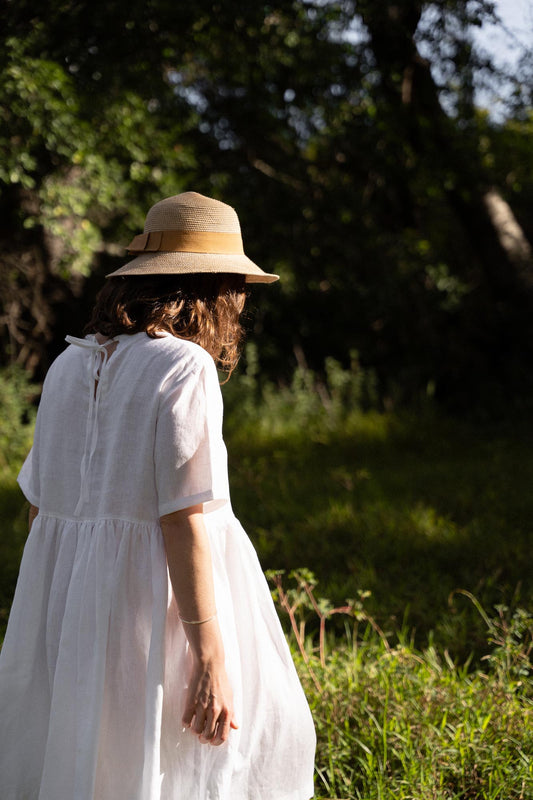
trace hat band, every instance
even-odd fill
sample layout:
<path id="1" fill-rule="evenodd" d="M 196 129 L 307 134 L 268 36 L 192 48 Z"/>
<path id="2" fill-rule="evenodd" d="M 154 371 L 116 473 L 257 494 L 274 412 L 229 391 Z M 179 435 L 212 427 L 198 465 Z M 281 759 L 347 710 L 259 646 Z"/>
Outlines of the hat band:
<path id="1" fill-rule="evenodd" d="M 128 252 L 156 252 L 160 251 L 175 252 L 188 252 L 222 254 L 244 254 L 242 238 L 239 233 L 210 232 L 206 231 L 188 231 L 167 230 L 163 231 L 155 231 L 136 235 L 127 247 Z"/>

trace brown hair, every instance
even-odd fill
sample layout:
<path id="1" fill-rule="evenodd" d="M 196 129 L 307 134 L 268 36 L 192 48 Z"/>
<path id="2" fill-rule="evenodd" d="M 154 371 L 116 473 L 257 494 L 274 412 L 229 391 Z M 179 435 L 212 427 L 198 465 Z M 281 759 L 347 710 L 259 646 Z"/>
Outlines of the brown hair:
<path id="1" fill-rule="evenodd" d="M 244 307 L 246 296 L 244 276 L 224 273 L 197 273 L 182 275 L 171 275 L 129 276 L 109 278 L 97 297 L 90 320 L 83 333 L 99 333 L 111 337 L 120 334 L 133 334 L 144 330 L 150 338 L 158 338 L 158 332 L 166 331 L 179 338 L 190 340 L 200 345 L 213 357 L 218 368 L 228 373 L 228 380 L 238 361 L 243 335 L 243 329 L 239 319 Z"/>

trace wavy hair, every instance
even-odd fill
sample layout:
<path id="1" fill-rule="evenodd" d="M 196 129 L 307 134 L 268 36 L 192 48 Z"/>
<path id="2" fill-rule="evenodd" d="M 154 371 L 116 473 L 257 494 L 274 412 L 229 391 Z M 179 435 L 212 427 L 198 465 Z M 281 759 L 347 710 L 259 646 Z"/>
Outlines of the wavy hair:
<path id="1" fill-rule="evenodd" d="M 158 338 L 159 332 L 166 331 L 177 337 L 195 342 L 205 349 L 213 358 L 218 368 L 228 373 L 227 381 L 238 363 L 244 332 L 239 319 L 246 301 L 245 276 L 223 273 L 196 273 L 181 275 L 121 276 L 109 278 L 97 296 L 90 320 L 84 329 L 84 333 L 99 333 L 111 337 L 121 334 L 132 334 L 144 331 L 150 338 Z"/>

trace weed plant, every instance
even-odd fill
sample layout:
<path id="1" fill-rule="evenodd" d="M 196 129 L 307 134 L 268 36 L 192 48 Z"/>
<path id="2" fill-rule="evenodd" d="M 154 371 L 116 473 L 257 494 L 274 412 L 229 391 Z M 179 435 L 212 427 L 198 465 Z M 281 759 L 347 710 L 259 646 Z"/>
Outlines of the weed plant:
<path id="1" fill-rule="evenodd" d="M 441 654 L 431 645 L 419 651 L 401 630 L 390 642 L 365 608 L 365 591 L 342 608 L 335 608 L 327 601 L 316 596 L 314 576 L 306 570 L 292 572 L 289 581 L 279 573 L 270 573 L 280 611 L 290 616 L 293 654 L 312 709 L 317 731 L 316 788 L 318 799 L 354 800 L 530 800 L 533 796 L 533 685 L 531 681 L 533 628 L 533 616 L 521 608 L 512 613 L 501 606 L 492 618 L 472 599 L 485 620 L 489 654 L 477 670 L 457 666 L 445 649 Z M 342 638 L 326 636 L 325 625 L 334 615 L 343 617 L 345 632 Z M 320 634 L 309 634 L 306 621 L 310 614 L 318 614 Z"/>

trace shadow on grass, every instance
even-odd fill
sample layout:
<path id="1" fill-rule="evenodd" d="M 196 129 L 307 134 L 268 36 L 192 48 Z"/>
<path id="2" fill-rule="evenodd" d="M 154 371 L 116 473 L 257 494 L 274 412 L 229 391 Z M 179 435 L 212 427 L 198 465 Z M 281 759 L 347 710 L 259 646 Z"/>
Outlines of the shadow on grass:
<path id="1" fill-rule="evenodd" d="M 462 661 L 472 652 L 481 656 L 486 645 L 486 632 L 477 612 L 465 598 L 453 594 L 458 588 L 471 592 L 489 609 L 498 604 L 532 606 L 533 588 L 530 551 L 533 514 L 533 458 L 530 438 L 519 431 L 479 428 L 436 418 L 392 418 L 371 414 L 347 420 L 344 426 L 328 432 L 314 430 L 275 437 L 231 436 L 229 443 L 234 508 L 257 547 L 264 569 L 307 567 L 319 578 L 318 593 L 338 603 L 364 589 L 372 591 L 369 609 L 388 630 L 413 629 L 416 642 L 424 643 L 431 632 L 437 642 Z"/>

